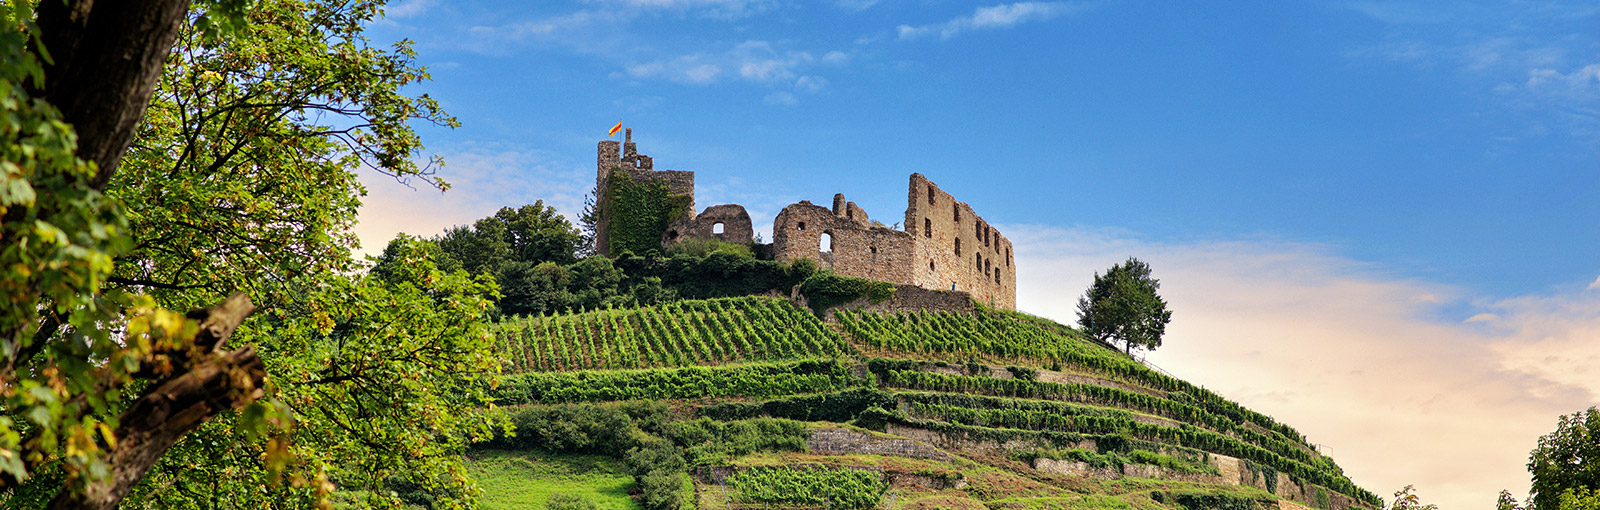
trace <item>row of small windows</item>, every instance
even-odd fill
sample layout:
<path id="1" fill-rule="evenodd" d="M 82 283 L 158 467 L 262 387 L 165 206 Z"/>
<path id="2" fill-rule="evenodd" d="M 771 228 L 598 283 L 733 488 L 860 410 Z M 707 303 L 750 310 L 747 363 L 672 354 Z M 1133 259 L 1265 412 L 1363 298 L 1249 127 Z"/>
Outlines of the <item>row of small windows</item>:
<path id="1" fill-rule="evenodd" d="M 995 284 L 1002 284 L 1001 277 L 1002 270 L 998 268 L 993 268 L 992 271 L 986 270 L 984 264 L 978 264 L 979 269 L 985 271 L 985 275 L 991 275 Z M 936 267 L 934 261 L 930 259 L 928 262 L 928 268 L 930 271 L 934 271 Z"/>
<path id="2" fill-rule="evenodd" d="M 985 260 L 980 252 L 975 257 L 975 266 L 977 270 L 982 272 L 987 276 L 991 276 L 996 284 L 1001 284 L 1001 269 L 992 267 L 992 259 Z M 833 237 L 831 232 L 825 231 L 820 236 L 819 251 L 825 253 L 831 253 L 833 249 Z M 955 255 L 960 256 L 961 243 L 959 237 L 955 241 Z M 806 226 L 804 222 L 797 222 L 797 230 L 805 230 Z M 930 271 L 935 270 L 935 263 L 929 259 L 928 266 Z M 870 253 L 877 254 L 877 246 L 869 246 Z M 1010 252 L 1008 247 L 1006 252 L 1007 258 L 1006 265 L 1010 265 Z M 718 222 L 714 228 L 722 225 Z"/>

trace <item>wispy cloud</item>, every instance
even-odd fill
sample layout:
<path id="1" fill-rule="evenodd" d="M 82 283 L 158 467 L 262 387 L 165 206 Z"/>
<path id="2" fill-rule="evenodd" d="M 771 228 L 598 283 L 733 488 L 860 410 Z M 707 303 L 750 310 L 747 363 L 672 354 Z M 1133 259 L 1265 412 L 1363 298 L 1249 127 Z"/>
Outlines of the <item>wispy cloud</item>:
<path id="1" fill-rule="evenodd" d="M 1555 2 L 1500 4 L 1457 3 L 1444 6 L 1435 4 L 1419 5 L 1403 2 L 1357 2 L 1344 5 L 1388 27 L 1382 39 L 1352 48 L 1345 53 L 1354 60 L 1377 60 L 1413 66 L 1424 72 L 1441 73 L 1477 86 L 1497 109 L 1515 112 L 1534 112 L 1561 120 L 1565 132 L 1600 146 L 1600 94 L 1600 64 L 1592 50 L 1600 41 L 1590 28 L 1600 13 L 1600 6 L 1591 2 Z M 1551 130 L 1542 125 L 1506 128 L 1539 135 Z M 1498 139 L 1514 141 L 1518 138 L 1502 136 Z"/>
<path id="2" fill-rule="evenodd" d="M 1426 499 L 1447 508 L 1473 508 L 1489 504 L 1501 488 L 1524 494 L 1529 480 L 1523 465 L 1538 436 L 1552 431 L 1557 415 L 1580 410 L 1600 400 L 1600 379 L 1592 372 L 1600 360 L 1600 293 L 1589 291 L 1485 300 L 1450 285 L 1394 277 L 1384 269 L 1335 255 L 1325 246 L 1263 241 L 1149 242 L 1129 233 L 1027 226 L 1001 226 L 1016 244 L 1020 306 L 1025 310 L 1068 322 L 1074 321 L 1075 300 L 1097 272 L 1133 254 L 1150 263 L 1175 314 L 1162 347 L 1149 356 L 1153 363 L 1283 421 L 1336 452 L 1335 457 L 1358 484 L 1381 494 L 1414 483 Z M 1438 318 L 1442 309 L 1472 308 L 1469 319 Z"/>
<path id="3" fill-rule="evenodd" d="M 437 5 L 438 0 L 404 0 L 384 8 L 386 18 L 397 19 L 404 19 L 417 17 L 425 13 Z"/>
<path id="4" fill-rule="evenodd" d="M 1056 2 L 1021 2 L 1016 3 L 977 8 L 972 15 L 960 17 L 941 23 L 917 26 L 901 25 L 896 29 L 900 40 L 909 40 L 937 35 L 941 39 L 948 39 L 966 31 L 1009 28 L 1026 22 L 1047 20 L 1066 14 L 1074 13 L 1085 9 L 1085 5 Z"/>
<path id="5" fill-rule="evenodd" d="M 590 0 L 591 3 L 607 4 L 612 9 L 655 10 L 672 10 L 691 13 L 701 17 L 720 19 L 738 19 L 761 13 L 772 9 L 778 5 L 777 0 Z"/>
<path id="6" fill-rule="evenodd" d="M 768 104 L 790 105 L 798 102 L 798 94 L 816 94 L 828 86 L 830 80 L 820 75 L 810 73 L 816 70 L 843 65 L 849 61 L 849 55 L 840 51 L 829 51 L 819 58 L 809 51 L 779 50 L 769 41 L 744 41 L 721 53 L 697 53 L 670 58 L 628 64 L 616 76 L 637 79 L 662 79 L 682 84 L 705 85 L 735 81 L 761 85 L 775 90 L 765 97 Z"/>
<path id="7" fill-rule="evenodd" d="M 835 4 L 847 10 L 859 12 L 870 8 L 877 4 L 880 0 L 836 0 Z"/>

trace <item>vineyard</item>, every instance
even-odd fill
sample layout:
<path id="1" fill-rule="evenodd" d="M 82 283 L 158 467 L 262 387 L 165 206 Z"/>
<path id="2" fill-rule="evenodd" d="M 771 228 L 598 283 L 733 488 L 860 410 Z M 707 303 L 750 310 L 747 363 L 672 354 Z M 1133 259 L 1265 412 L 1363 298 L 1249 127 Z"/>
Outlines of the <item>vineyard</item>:
<path id="1" fill-rule="evenodd" d="M 1317 491 L 1335 490 L 1359 506 L 1380 506 L 1377 496 L 1354 485 L 1333 460 L 1321 455 L 1296 430 L 1209 391 L 1152 370 L 1114 350 L 1082 339 L 1075 330 L 1035 316 L 981 309 L 976 313 L 835 311 L 837 324 L 823 323 L 814 313 L 772 296 L 679 301 L 657 306 L 523 318 L 500 324 L 498 340 L 508 374 L 494 391 L 498 405 L 549 409 L 556 415 L 588 416 L 585 407 L 644 401 L 667 402 L 652 418 L 613 418 L 643 427 L 645 439 L 621 439 L 669 453 L 649 453 L 651 469 L 735 468 L 719 501 L 794 508 L 872 508 L 883 502 L 888 485 L 880 473 L 838 466 L 773 467 L 768 456 L 804 453 L 807 423 L 849 424 L 883 432 L 890 423 L 968 442 L 1006 445 L 1012 459 L 1049 458 L 1098 466 L 1149 465 L 1175 472 L 1221 477 L 1210 456 L 1231 456 L 1248 467 L 1249 479 L 1269 492 L 1278 490 L 1278 472 Z M 652 501 L 679 501 L 677 478 L 651 478 Z M 523 419 L 538 438 L 562 429 L 555 418 Z M 1233 501 L 1267 501 L 1260 494 L 1246 492 Z M 764 459 L 753 466 L 740 466 L 751 455 Z M 1142 501 L 1168 501 L 1156 491 Z"/>
<path id="2" fill-rule="evenodd" d="M 1238 423 L 1248 422 L 1291 441 L 1309 445 L 1301 434 L 1269 417 L 1247 409 L 1212 392 L 1150 369 L 1142 364 L 1116 352 L 1093 344 L 1075 335 L 1064 334 L 1061 325 L 1046 325 L 1041 319 L 1014 312 L 990 312 L 968 315 L 939 311 L 888 314 L 865 312 L 839 311 L 838 316 L 843 329 L 861 344 L 882 351 L 907 354 L 912 357 L 964 362 L 978 360 L 1000 363 L 1015 363 L 1059 370 L 1078 370 L 1168 393 L 1167 398 L 1199 407 Z"/>
<path id="3" fill-rule="evenodd" d="M 808 311 L 795 308 L 786 300 L 768 297 L 744 297 L 701 300 L 686 300 L 650 307 L 608 310 L 527 318 L 502 324 L 497 336 L 508 372 L 538 372 L 595 369 L 627 369 L 683 366 L 747 361 L 837 357 L 854 353 L 848 343 Z"/>
<path id="4" fill-rule="evenodd" d="M 888 487 L 879 474 L 871 471 L 780 468 L 757 467 L 742 471 L 729 478 L 729 487 L 737 491 L 738 501 L 774 504 L 804 505 L 845 509 L 864 509 L 876 506 Z"/>

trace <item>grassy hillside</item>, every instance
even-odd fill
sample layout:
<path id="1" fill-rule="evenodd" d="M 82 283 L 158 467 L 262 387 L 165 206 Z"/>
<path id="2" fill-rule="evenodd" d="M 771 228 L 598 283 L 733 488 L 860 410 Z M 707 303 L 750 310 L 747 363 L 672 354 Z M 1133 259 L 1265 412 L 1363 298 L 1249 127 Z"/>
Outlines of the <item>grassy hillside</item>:
<path id="1" fill-rule="evenodd" d="M 521 319 L 501 324 L 499 340 L 509 374 L 497 390 L 500 405 L 510 407 L 517 435 L 498 439 L 474 452 L 486 459 L 560 459 L 570 453 L 620 458 L 635 501 L 645 508 L 842 508 L 1275 508 L 1280 498 L 1323 510 L 1379 506 L 1378 497 L 1352 483 L 1333 460 L 1322 455 L 1295 429 L 1196 386 L 1150 369 L 1114 350 L 1085 340 L 1072 328 L 1023 314 L 980 309 L 977 313 L 839 311 L 831 323 L 773 297 L 742 297 Z M 614 477 L 572 487 L 574 491 L 594 494 L 595 505 L 615 500 Z M 499 481 L 519 465 L 473 461 L 476 476 Z M 486 501 L 501 501 L 519 488 L 485 481 Z M 542 487 L 561 477 L 533 472 L 513 477 Z M 536 496 L 518 505 L 543 505 Z"/>

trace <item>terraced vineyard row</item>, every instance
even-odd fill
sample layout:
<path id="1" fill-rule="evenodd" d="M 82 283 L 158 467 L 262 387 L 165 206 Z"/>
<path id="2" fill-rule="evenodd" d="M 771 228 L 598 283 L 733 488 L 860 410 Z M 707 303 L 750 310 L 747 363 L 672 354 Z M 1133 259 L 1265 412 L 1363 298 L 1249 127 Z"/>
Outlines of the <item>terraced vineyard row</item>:
<path id="1" fill-rule="evenodd" d="M 1072 335 L 1065 335 L 1059 325 L 1047 326 L 1044 320 L 1012 312 L 983 312 L 969 315 L 938 311 L 888 313 L 840 311 L 835 314 L 846 333 L 861 343 L 875 349 L 949 361 L 986 360 L 1003 364 L 1014 362 L 1043 367 L 1055 364 L 1078 368 L 1166 392 L 1169 399 L 1192 405 L 1239 423 L 1249 422 L 1278 435 L 1287 441 L 1309 444 L 1299 432 L 1264 415 L 1245 408 L 1210 391 L 1155 371 L 1132 359 Z"/>
<path id="2" fill-rule="evenodd" d="M 912 426 L 951 433 L 971 439 L 996 442 L 1019 439 L 1035 439 L 1060 444 L 1071 444 L 1083 439 L 1122 441 L 1129 439 L 1220 454 L 1250 461 L 1287 474 L 1296 479 L 1314 483 L 1376 505 L 1377 496 L 1356 486 L 1341 472 L 1305 462 L 1230 436 L 1190 426 L 1172 427 L 1140 423 L 1127 418 L 1066 413 L 1040 409 L 980 408 L 912 402 L 906 414 L 893 413 L 886 418 Z"/>
<path id="3" fill-rule="evenodd" d="M 773 360 L 836 357 L 853 353 L 848 343 L 809 312 L 795 308 L 786 300 L 766 296 L 682 301 L 657 306 L 527 318 L 502 324 L 498 335 L 501 352 L 505 355 L 508 373 L 602 369 L 618 369 L 716 364 L 746 360 Z"/>
<path id="4" fill-rule="evenodd" d="M 527 373 L 505 377 L 493 393 L 498 405 L 544 404 L 617 401 L 641 399 L 695 399 L 713 397 L 765 397 L 833 391 L 867 385 L 869 381 L 855 376 L 847 366 L 835 360 L 817 360 L 708 367 L 704 366 L 643 370 Z"/>
<path id="5" fill-rule="evenodd" d="M 1280 436 L 1263 434 L 1230 420 L 1194 406 L 1162 398 L 1107 387 L 1084 384 L 1067 384 L 1011 379 L 959 376 L 913 371 L 892 370 L 882 374 L 882 384 L 889 387 L 930 391 L 1089 402 L 1145 412 L 1187 423 L 1198 424 L 1239 437 L 1284 456 L 1306 463 L 1326 462 L 1312 455 L 1305 444 L 1294 444 Z M 1039 407 L 1039 403 L 1028 407 Z"/>

